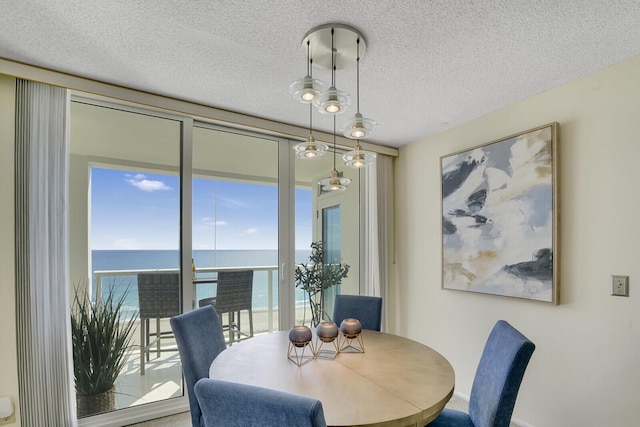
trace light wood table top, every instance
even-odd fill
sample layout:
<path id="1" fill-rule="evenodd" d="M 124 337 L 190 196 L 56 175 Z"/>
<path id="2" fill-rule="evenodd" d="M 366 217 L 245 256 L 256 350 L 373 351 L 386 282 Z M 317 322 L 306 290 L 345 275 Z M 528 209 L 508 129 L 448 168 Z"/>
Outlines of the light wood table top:
<path id="1" fill-rule="evenodd" d="M 365 330 L 362 334 L 365 353 L 340 353 L 333 359 L 316 358 L 299 367 L 287 358 L 288 343 L 288 331 L 276 332 L 257 336 L 229 347 L 215 359 L 210 368 L 210 377 L 218 379 L 265 387 L 319 399 L 322 403 L 327 424 L 331 426 L 422 426 L 437 417 L 453 394 L 455 378 L 453 368 L 443 356 L 429 347 L 409 339 L 390 334 Z M 324 344 L 323 349 L 334 348 Z"/>

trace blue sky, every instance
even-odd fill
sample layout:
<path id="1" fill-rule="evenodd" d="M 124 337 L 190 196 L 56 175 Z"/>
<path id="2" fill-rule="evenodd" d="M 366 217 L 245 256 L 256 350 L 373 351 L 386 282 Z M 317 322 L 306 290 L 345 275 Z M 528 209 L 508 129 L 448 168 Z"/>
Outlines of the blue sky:
<path id="1" fill-rule="evenodd" d="M 178 176 L 130 172 L 109 169 L 93 168 L 91 190 L 91 249 L 177 249 L 179 241 L 179 180 Z M 273 185 L 249 184 L 236 182 L 195 179 L 193 183 L 193 249 L 277 249 L 277 187 Z M 295 194 L 296 200 L 296 249 L 308 249 L 311 241 L 312 221 L 311 191 L 297 189 Z"/>

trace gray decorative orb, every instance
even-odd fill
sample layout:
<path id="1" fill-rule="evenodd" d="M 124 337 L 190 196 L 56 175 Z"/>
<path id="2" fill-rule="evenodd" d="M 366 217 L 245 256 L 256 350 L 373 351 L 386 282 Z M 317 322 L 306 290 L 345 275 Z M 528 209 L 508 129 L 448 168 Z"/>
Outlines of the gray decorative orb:
<path id="1" fill-rule="evenodd" d="M 312 332 L 310 328 L 306 326 L 302 325 L 296 325 L 291 328 L 289 332 L 289 339 L 292 344 L 297 347 L 303 347 L 309 344 L 312 338 Z"/>
<path id="2" fill-rule="evenodd" d="M 316 334 L 318 338 L 323 342 L 330 342 L 334 341 L 337 336 L 339 332 L 338 327 L 334 322 L 322 321 L 316 328 Z"/>
<path id="3" fill-rule="evenodd" d="M 352 339 L 356 337 L 361 333 L 362 329 L 361 323 L 358 319 L 352 318 L 345 318 L 341 323 L 340 327 L 340 331 L 346 338 Z"/>

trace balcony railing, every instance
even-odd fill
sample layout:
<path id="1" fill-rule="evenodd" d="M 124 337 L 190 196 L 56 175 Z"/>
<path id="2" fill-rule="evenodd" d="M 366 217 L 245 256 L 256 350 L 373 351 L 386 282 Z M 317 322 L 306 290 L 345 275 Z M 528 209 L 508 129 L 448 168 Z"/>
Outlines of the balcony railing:
<path id="1" fill-rule="evenodd" d="M 256 286 L 264 287 L 265 281 L 261 275 L 254 275 L 254 300 L 262 298 L 266 298 L 266 331 L 270 332 L 275 330 L 274 324 L 276 319 L 277 303 L 274 297 L 274 283 L 278 281 L 273 278 L 277 278 L 278 266 L 238 266 L 234 267 L 205 267 L 196 268 L 195 274 L 198 279 L 212 279 L 212 284 L 218 272 L 223 271 L 246 270 L 252 270 L 255 272 L 265 272 L 266 276 L 266 291 L 263 295 L 259 291 L 256 295 Z M 131 295 L 131 300 L 137 301 L 137 277 L 138 273 L 156 272 L 177 272 L 179 269 L 147 269 L 125 270 L 106 270 L 94 271 L 95 289 L 95 298 L 98 303 L 103 295 L 103 285 L 105 285 L 107 279 L 122 278 L 131 277 L 130 285 L 135 283 L 136 287 L 131 289 L 135 295 Z M 202 283 L 194 283 L 194 295 L 195 301 L 210 295 L 200 295 L 198 288 L 202 288 Z"/>

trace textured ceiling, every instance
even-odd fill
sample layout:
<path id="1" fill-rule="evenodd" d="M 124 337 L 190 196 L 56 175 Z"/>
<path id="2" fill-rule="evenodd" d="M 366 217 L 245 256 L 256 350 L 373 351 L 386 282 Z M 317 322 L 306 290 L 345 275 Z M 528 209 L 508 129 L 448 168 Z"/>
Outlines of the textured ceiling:
<path id="1" fill-rule="evenodd" d="M 287 92 L 290 83 L 306 74 L 305 58 L 299 45 L 305 33 L 313 27 L 330 22 L 344 23 L 360 29 L 367 41 L 367 54 L 361 61 L 361 114 L 378 121 L 378 130 L 370 141 L 397 147 L 432 135 L 589 73 L 640 54 L 640 0 L 536 0 L 330 1 L 268 0 L 261 1 L 163 0 L 134 1 L 38 0 L 1 1 L 0 6 L 0 57 L 290 124 L 308 126 L 308 108 L 294 101 Z M 336 86 L 355 96 L 355 69 L 337 71 Z M 313 126 L 331 132 L 333 119 L 316 113 Z M 329 70 L 317 69 L 313 76 L 330 82 Z M 356 111 L 353 107 L 337 119 L 338 126 Z"/>

